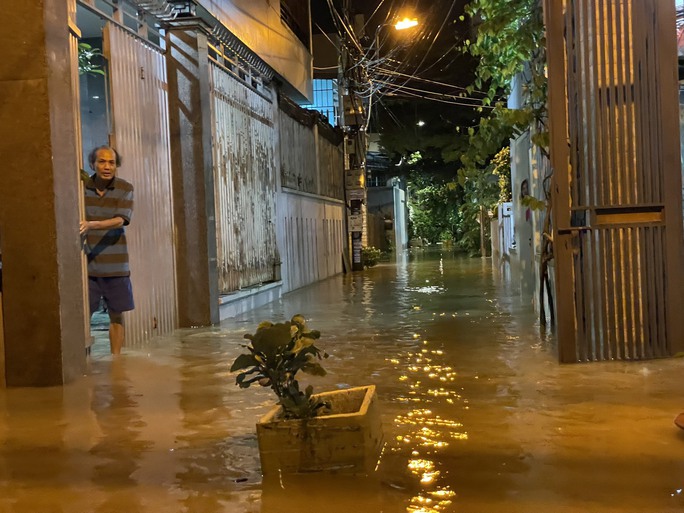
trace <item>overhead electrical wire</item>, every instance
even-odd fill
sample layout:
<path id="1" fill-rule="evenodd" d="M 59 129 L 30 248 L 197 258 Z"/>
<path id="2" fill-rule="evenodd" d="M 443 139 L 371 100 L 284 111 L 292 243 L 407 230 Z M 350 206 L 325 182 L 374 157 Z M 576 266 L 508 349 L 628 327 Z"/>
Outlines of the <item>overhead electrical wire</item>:
<path id="1" fill-rule="evenodd" d="M 440 86 L 448 87 L 468 92 L 468 88 L 452 84 L 446 83 L 423 78 L 418 76 L 410 75 L 402 73 L 387 69 L 380 69 L 378 71 L 380 75 L 386 74 L 389 75 L 398 75 L 403 77 L 407 77 L 411 80 L 434 84 Z M 471 94 L 480 94 L 484 97 L 488 95 L 482 91 L 474 90 Z"/>
<path id="2" fill-rule="evenodd" d="M 319 30 L 326 38 L 336 49 L 339 53 L 340 48 L 338 44 L 330 38 L 330 37 L 322 28 L 319 24 L 316 24 L 316 26 Z"/>
<path id="3" fill-rule="evenodd" d="M 393 46 L 386 52 L 381 51 L 388 41 L 388 37 L 380 38 L 382 28 L 389 25 L 391 12 L 401 12 L 396 9 L 396 1 L 392 0 L 386 12 L 385 21 L 377 26 L 370 45 L 364 45 L 355 32 L 349 19 L 338 11 L 331 0 L 326 0 L 340 39 L 339 49 L 345 48 L 348 60 L 343 71 L 349 90 L 354 92 L 349 96 L 353 103 L 358 98 L 364 101 L 367 111 L 366 127 L 368 127 L 374 103 L 379 103 L 386 112 L 391 112 L 382 101 L 382 97 L 413 98 L 481 110 L 495 108 L 482 102 L 487 96 L 483 91 L 472 91 L 462 86 L 423 78 L 419 74 L 436 42 L 442 34 L 456 5 L 456 0 L 452 0 L 447 15 L 439 14 L 444 11 L 438 8 L 438 2 L 432 2 L 425 15 L 417 33 L 412 36 L 410 44 Z M 429 45 L 417 66 L 410 65 L 421 46 L 419 43 L 428 41 Z M 451 91 L 445 92 L 415 87 L 415 82 L 432 85 L 443 89 L 448 87 Z M 429 70 L 454 50 L 455 43 L 449 49 L 424 70 Z M 363 27 L 365 31 L 372 17 L 376 15 L 387 0 L 381 0 Z M 432 22 L 433 18 L 441 18 L 438 30 L 431 29 L 438 24 Z M 322 68 L 316 67 L 317 70 L 334 69 L 335 66 Z M 406 5 L 406 0 L 402 0 L 402 7 Z M 451 94 L 454 90 L 462 92 Z"/>
<path id="4" fill-rule="evenodd" d="M 454 8 L 457 0 L 452 0 L 452 3 L 447 14 L 439 28 L 428 49 L 424 54 L 422 59 L 420 63 L 416 66 L 414 74 L 418 74 L 421 66 L 422 66 L 433 47 L 436 41 L 439 37 L 449 19 Z"/>
<path id="5" fill-rule="evenodd" d="M 398 97 L 405 96 L 413 97 L 422 99 L 428 101 L 434 101 L 442 103 L 467 107 L 478 109 L 492 109 L 495 107 L 483 105 L 464 104 L 456 101 L 444 100 L 439 98 L 435 98 L 423 96 L 418 94 L 406 91 L 402 91 L 399 93 L 389 93 L 384 96 Z"/>
<path id="6" fill-rule="evenodd" d="M 386 87 L 377 87 L 374 89 L 382 94 L 389 94 L 400 91 L 399 89 L 409 88 L 408 84 L 413 81 L 417 81 L 442 87 L 446 87 L 459 90 L 464 92 L 468 92 L 467 88 L 453 84 L 426 79 L 418 75 L 417 71 L 425 61 L 429 52 L 443 31 L 448 20 L 455 5 L 453 0 L 446 17 L 444 17 L 437 33 L 433 32 L 423 31 L 421 39 L 431 39 L 429 50 L 424 54 L 418 67 L 414 68 L 413 73 L 403 73 L 400 69 L 408 67 L 409 57 L 402 60 L 402 65 L 398 66 L 398 69 L 388 69 L 388 67 L 378 66 L 374 71 L 375 81 Z M 440 96 L 464 105 L 473 106 L 468 102 L 480 100 L 462 96 L 448 95 L 445 93 L 435 91 L 421 90 L 413 88 L 414 92 Z M 383 77 L 387 78 L 393 76 L 400 77 L 404 79 L 402 83 L 396 83 L 390 80 L 383 80 L 378 77 Z M 439 12 L 432 3 L 432 8 L 429 13 L 430 16 L 439 15 Z M 383 62 L 388 62 L 392 59 L 394 52 L 391 52 Z M 426 16 L 425 26 L 429 26 L 433 25 L 428 21 Z M 474 94 L 485 95 L 478 91 Z M 416 44 L 410 50 L 416 50 Z M 397 91 L 392 91 L 394 87 Z"/>
<path id="7" fill-rule="evenodd" d="M 389 116 L 395 123 L 397 127 L 404 128 L 405 126 L 393 112 L 389 109 L 388 108 L 382 100 L 383 99 L 379 99 L 378 104 L 386 111 Z"/>
<path id="8" fill-rule="evenodd" d="M 377 80 L 378 83 L 385 85 L 390 85 L 402 90 L 408 90 L 441 97 L 448 98 L 461 101 L 468 101 L 479 102 L 477 103 L 467 103 L 469 105 L 481 106 L 481 101 L 477 99 L 465 97 L 444 93 L 422 89 L 420 89 L 404 85 L 397 85 L 390 82 L 383 81 L 381 80 Z"/>

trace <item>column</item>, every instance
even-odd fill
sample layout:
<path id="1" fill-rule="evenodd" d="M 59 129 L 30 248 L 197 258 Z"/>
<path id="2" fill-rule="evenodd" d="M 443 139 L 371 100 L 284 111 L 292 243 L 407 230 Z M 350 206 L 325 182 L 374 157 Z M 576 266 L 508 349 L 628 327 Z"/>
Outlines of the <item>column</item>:
<path id="1" fill-rule="evenodd" d="M 169 111 L 174 209 L 177 243 L 177 286 L 179 323 L 181 327 L 204 326 L 219 322 L 216 221 L 215 214 L 213 158 L 211 142 L 212 130 L 211 102 L 209 78 L 210 71 L 207 50 L 207 36 L 201 29 L 194 28 L 172 29 L 167 33 L 167 60 L 169 91 Z"/>
<path id="2" fill-rule="evenodd" d="M 0 157 L 3 161 L 0 176 L 0 234 L 3 271 L 2 307 L 4 323 L 4 373 L 7 386 L 49 386 L 62 384 L 81 376 L 85 369 L 85 327 L 83 284 L 83 265 L 78 225 L 80 192 L 77 138 L 77 106 L 70 46 L 69 17 L 76 7 L 73 1 L 45 0 L 41 2 L 15 2 L 4 11 L 6 26 L 23 28 L 0 32 Z"/>

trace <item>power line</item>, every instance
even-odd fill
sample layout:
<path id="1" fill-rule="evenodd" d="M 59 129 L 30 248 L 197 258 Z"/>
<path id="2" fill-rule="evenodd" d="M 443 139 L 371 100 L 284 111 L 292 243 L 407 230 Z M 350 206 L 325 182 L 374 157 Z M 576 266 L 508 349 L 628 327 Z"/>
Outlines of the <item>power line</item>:
<path id="1" fill-rule="evenodd" d="M 423 78 L 416 75 L 410 75 L 387 69 L 379 69 L 380 74 L 394 75 L 398 75 L 404 77 L 408 77 L 412 80 L 424 82 L 446 87 L 449 87 L 467 92 L 469 92 L 467 88 L 453 84 L 446 83 Z M 481 94 L 484 98 L 488 95 L 484 92 L 477 90 L 479 91 L 473 91 L 473 93 Z"/>
<path id="2" fill-rule="evenodd" d="M 399 97 L 404 96 L 419 98 L 424 100 L 441 102 L 442 103 L 467 107 L 478 109 L 495 109 L 491 106 L 479 105 L 468 104 L 456 101 L 430 97 L 423 96 L 412 92 L 402 90 L 399 95 L 396 92 L 388 93 L 385 96 Z"/>
<path id="3" fill-rule="evenodd" d="M 407 90 L 451 99 L 461 101 L 468 101 L 479 102 L 479 100 L 472 98 L 465 98 L 455 95 L 422 89 L 414 88 L 409 86 L 401 85 L 394 85 L 395 89 Z M 378 79 L 377 83 L 391 85 L 393 83 L 379 80 Z M 474 106 L 481 106 L 481 102 L 477 104 L 467 104 Z"/>

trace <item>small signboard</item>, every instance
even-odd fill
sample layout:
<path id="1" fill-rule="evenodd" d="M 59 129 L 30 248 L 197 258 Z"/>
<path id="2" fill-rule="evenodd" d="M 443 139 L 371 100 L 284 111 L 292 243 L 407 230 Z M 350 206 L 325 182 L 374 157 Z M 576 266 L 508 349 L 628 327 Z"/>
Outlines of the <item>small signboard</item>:
<path id="1" fill-rule="evenodd" d="M 363 218 L 362 214 L 350 214 L 348 217 L 349 230 L 353 232 L 363 232 Z"/>
<path id="2" fill-rule="evenodd" d="M 348 188 L 363 188 L 365 185 L 365 170 L 362 168 L 356 168 L 352 169 L 345 170 L 345 186 Z"/>
<path id="3" fill-rule="evenodd" d="M 358 189 L 348 189 L 347 192 L 347 199 L 351 201 L 355 200 L 359 200 L 361 201 L 365 199 L 365 189 L 361 188 L 356 188 Z"/>

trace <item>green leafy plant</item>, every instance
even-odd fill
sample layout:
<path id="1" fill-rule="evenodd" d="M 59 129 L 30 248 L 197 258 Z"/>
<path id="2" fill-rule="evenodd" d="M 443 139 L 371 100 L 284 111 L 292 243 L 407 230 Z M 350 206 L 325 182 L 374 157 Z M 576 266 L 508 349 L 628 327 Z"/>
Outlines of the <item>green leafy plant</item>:
<path id="1" fill-rule="evenodd" d="M 467 88 L 469 93 L 477 91 L 482 94 L 482 115 L 477 125 L 467 128 L 468 144 L 460 155 L 461 168 L 458 172 L 459 184 L 463 187 L 465 201 L 459 212 L 459 246 L 472 254 L 480 238 L 479 222 L 483 211 L 492 210 L 496 203 L 510 200 L 510 153 L 507 149 L 511 139 L 529 131 L 531 140 L 544 156 L 548 156 L 548 131 L 546 127 L 547 112 L 546 107 L 547 91 L 545 43 L 541 0 L 470 0 L 465 10 L 478 34 L 474 41 L 466 40 L 463 50 L 478 59 L 474 82 Z M 522 83 L 522 102 L 517 109 L 508 109 L 502 100 L 510 93 L 512 81 L 517 77 Z"/>
<path id="2" fill-rule="evenodd" d="M 417 171 L 410 174 L 408 182 L 411 192 L 408 198 L 409 209 L 410 237 L 424 239 L 433 244 L 456 236 L 458 222 L 458 210 L 463 202 L 463 190 L 453 179 L 453 168 L 449 168 L 446 172 L 440 175 Z"/>
<path id="3" fill-rule="evenodd" d="M 483 108 L 493 106 L 489 113 L 481 118 L 478 126 L 469 129 L 469 144 L 461 159 L 467 175 L 477 174 L 504 145 L 508 145 L 509 139 L 530 129 L 532 142 L 548 154 L 548 131 L 546 127 L 547 105 L 546 57 L 542 6 L 539 0 L 471 0 L 465 9 L 477 30 L 476 41 L 465 41 L 464 50 L 479 59 L 475 80 L 468 89 L 472 92 L 477 89 L 484 93 Z M 516 75 L 523 79 L 523 100 L 518 109 L 508 109 L 501 100 L 510 92 L 511 83 Z"/>
<path id="4" fill-rule="evenodd" d="M 382 255 L 382 251 L 372 246 L 362 247 L 362 260 L 365 268 L 376 266 Z"/>
<path id="5" fill-rule="evenodd" d="M 494 157 L 490 165 L 493 175 L 498 176 L 499 194 L 499 203 L 510 202 L 512 198 L 511 177 L 511 168 L 510 147 L 505 145 Z"/>
<path id="6" fill-rule="evenodd" d="M 278 403 L 282 406 L 284 418 L 306 419 L 314 417 L 321 408 L 325 407 L 326 403 L 313 397 L 313 388 L 310 384 L 304 391 L 300 390 L 296 376 L 299 371 L 313 375 L 323 376 L 327 373 L 318 361 L 329 356 L 317 347 L 314 342 L 320 338 L 320 331 L 308 330 L 305 319 L 302 315 L 296 314 L 290 321 L 274 324 L 266 320 L 259 324 L 254 334 L 245 334 L 244 338 L 249 339 L 250 343 L 242 346 L 249 351 L 238 356 L 231 367 L 231 372 L 240 371 L 236 378 L 236 384 L 241 388 L 247 388 L 254 383 L 271 388 L 278 398 Z"/>
<path id="7" fill-rule="evenodd" d="M 544 211 L 547 207 L 547 203 L 534 197 L 529 195 L 525 195 L 521 200 L 521 204 L 526 207 L 536 211 Z"/>
<path id="8" fill-rule="evenodd" d="M 102 52 L 97 48 L 93 48 L 90 44 L 81 41 L 78 45 L 78 65 L 79 75 L 86 74 L 106 75 L 100 64 L 93 63 L 93 58 L 103 56 Z"/>

